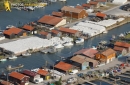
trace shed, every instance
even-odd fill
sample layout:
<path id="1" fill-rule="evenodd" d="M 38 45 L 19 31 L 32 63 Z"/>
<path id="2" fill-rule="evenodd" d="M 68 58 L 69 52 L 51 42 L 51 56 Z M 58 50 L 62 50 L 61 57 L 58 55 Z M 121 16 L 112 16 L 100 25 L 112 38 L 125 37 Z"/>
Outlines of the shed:
<path id="1" fill-rule="evenodd" d="M 97 67 L 98 63 L 98 61 L 87 57 L 82 55 L 75 55 L 77 56 L 73 56 L 70 60 L 76 63 L 74 63 L 74 64 L 78 66 L 76 67 L 80 67 L 81 70 L 84 70 L 88 68 L 86 67 Z M 73 64 L 73 63 L 72 63 L 72 64 Z"/>
<path id="2" fill-rule="evenodd" d="M 40 69 L 36 72 L 40 75 L 41 75 L 42 78 L 47 79 L 48 79 L 49 75 L 49 72 L 45 70 L 41 69 Z"/>
<path id="3" fill-rule="evenodd" d="M 30 80 L 32 82 L 36 81 L 35 80 L 40 78 L 40 75 L 36 73 L 29 70 L 25 70 L 21 73 L 30 77 L 29 81 Z"/>
<path id="4" fill-rule="evenodd" d="M 29 77 L 23 74 L 16 72 L 11 72 L 9 75 L 9 77 L 10 81 L 16 83 L 16 82 L 21 85 L 29 85 Z"/>
<path id="5" fill-rule="evenodd" d="M 64 6 L 61 10 L 64 15 L 65 16 L 73 18 L 80 19 L 88 16 L 88 13 L 87 15 L 86 10 L 72 7 L 68 6 Z"/>
<path id="6" fill-rule="evenodd" d="M 13 38 L 22 36 L 26 36 L 26 32 L 19 28 L 13 27 L 14 28 L 10 28 L 4 31 L 3 33 L 6 38 Z"/>
<path id="7" fill-rule="evenodd" d="M 87 57 L 93 58 L 94 59 L 96 53 L 97 53 L 99 52 L 95 49 L 90 48 L 86 49 L 82 49 L 74 53 L 74 55 L 83 55 Z"/>
<path id="8" fill-rule="evenodd" d="M 98 2 L 94 1 L 91 1 L 87 4 L 89 4 L 93 7 L 92 8 L 94 7 L 96 8 L 100 7 L 100 4 Z"/>
<path id="9" fill-rule="evenodd" d="M 103 13 L 99 12 L 97 12 L 96 15 L 96 17 L 98 17 L 102 19 L 108 18 L 107 17 L 107 15 Z"/>
<path id="10" fill-rule="evenodd" d="M 63 13 L 62 12 L 58 12 L 54 11 L 53 10 L 52 15 L 58 17 L 63 17 Z"/>
<path id="11" fill-rule="evenodd" d="M 103 6 L 107 4 L 107 0 L 94 0 L 96 1 L 101 5 L 99 6 Z"/>
<path id="12" fill-rule="evenodd" d="M 26 30 L 28 34 L 36 34 L 38 32 L 34 29 L 35 28 L 30 25 L 25 25 L 21 28 L 25 30 Z"/>
<path id="13" fill-rule="evenodd" d="M 83 9 L 84 9 L 84 7 L 79 5 L 78 5 L 74 8 Z"/>
<path id="14" fill-rule="evenodd" d="M 64 61 L 60 61 L 59 63 L 54 66 L 54 68 L 62 72 L 66 72 L 67 73 L 72 70 L 73 66 L 71 64 L 63 62 Z"/>
<path id="15" fill-rule="evenodd" d="M 56 27 L 61 26 L 66 24 L 66 19 L 65 19 L 58 17 L 48 15 L 44 15 L 43 17 L 38 20 L 39 23 L 52 26 Z"/>
<path id="16" fill-rule="evenodd" d="M 45 32 L 46 31 L 41 31 L 40 33 L 40 37 L 47 39 L 51 39 L 51 33 Z"/>
<path id="17" fill-rule="evenodd" d="M 99 52 L 96 54 L 94 55 L 96 55 L 95 58 L 96 59 L 100 61 L 101 62 L 109 63 L 110 62 L 115 59 L 116 55 L 116 51 L 112 50 L 114 49 L 109 48 L 104 50 L 100 52 Z"/>
<path id="18" fill-rule="evenodd" d="M 55 36 L 59 37 L 63 34 L 59 31 L 55 29 L 54 29 L 52 30 L 51 31 L 52 36 L 57 37 Z"/>
<path id="19" fill-rule="evenodd" d="M 90 4 L 82 4 L 82 5 L 85 9 L 89 9 L 92 8 Z"/>
<path id="20" fill-rule="evenodd" d="M 13 84 L 8 81 L 6 81 L 2 80 L 1 82 L 0 80 L 0 85 L 15 85 Z"/>
<path id="21" fill-rule="evenodd" d="M 62 27 L 58 29 L 60 30 L 58 31 L 62 32 L 63 35 L 72 36 L 76 36 L 76 37 L 80 36 L 80 32 L 76 30 L 67 28 Z"/>

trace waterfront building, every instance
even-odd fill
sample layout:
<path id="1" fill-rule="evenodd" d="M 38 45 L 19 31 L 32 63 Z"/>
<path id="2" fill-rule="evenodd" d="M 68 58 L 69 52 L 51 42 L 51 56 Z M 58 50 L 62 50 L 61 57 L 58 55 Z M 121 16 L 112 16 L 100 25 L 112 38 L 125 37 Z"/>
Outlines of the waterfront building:
<path id="1" fill-rule="evenodd" d="M 100 6 L 105 6 L 107 4 L 107 0 L 94 0 L 98 2 Z"/>
<path id="2" fill-rule="evenodd" d="M 22 74 L 26 75 L 30 77 L 29 81 L 34 82 L 35 80 L 40 78 L 40 75 L 36 73 L 29 70 L 24 70 L 23 69 Z"/>
<path id="3" fill-rule="evenodd" d="M 19 28 L 13 27 L 14 28 L 10 28 L 4 31 L 3 33 L 6 38 L 10 38 L 11 39 L 16 37 L 25 36 L 26 36 L 26 32 L 23 30 Z"/>
<path id="4" fill-rule="evenodd" d="M 60 30 L 58 31 L 62 32 L 62 35 L 72 36 L 79 37 L 80 36 L 80 32 L 76 30 L 67 28 L 62 27 L 58 29 Z"/>
<path id="5" fill-rule="evenodd" d="M 8 81 L 1 80 L 0 83 L 0 85 L 15 85 L 13 84 Z"/>
<path id="6" fill-rule="evenodd" d="M 70 60 L 74 62 L 70 63 L 73 64 L 75 66 L 80 67 L 81 70 L 86 70 L 88 66 L 89 67 L 93 67 L 91 68 L 96 67 L 97 67 L 98 63 L 98 61 L 91 58 L 85 57 L 87 56 L 79 55 L 75 55 L 77 56 L 73 56 Z"/>
<path id="7" fill-rule="evenodd" d="M 91 8 L 96 8 L 100 7 L 100 4 L 98 2 L 94 1 L 91 1 L 87 4 L 89 4 L 93 7 Z"/>
<path id="8" fill-rule="evenodd" d="M 83 8 L 85 7 L 78 5 L 76 6 L 74 7 L 76 8 L 81 9 L 85 9 Z"/>
<path id="9" fill-rule="evenodd" d="M 81 5 L 86 9 L 91 9 L 93 7 L 89 4 L 85 4 L 87 3 Z"/>
<path id="10" fill-rule="evenodd" d="M 79 19 L 87 17 L 88 15 L 86 12 L 86 10 L 72 7 L 68 6 L 63 6 L 65 7 L 61 8 L 61 11 L 64 15 L 65 16 L 67 17 Z"/>
<path id="11" fill-rule="evenodd" d="M 42 78 L 47 80 L 50 79 L 50 75 L 48 71 L 41 69 L 40 68 L 37 72 L 37 75 L 38 73 L 41 77 Z"/>
<path id="12" fill-rule="evenodd" d="M 98 17 L 102 19 L 103 20 L 108 17 L 107 16 L 107 15 L 103 13 L 99 12 L 97 12 L 96 15 L 96 17 Z"/>
<path id="13" fill-rule="evenodd" d="M 41 31 L 40 33 L 40 37 L 46 39 L 51 39 L 51 33 L 45 32 L 46 31 Z"/>
<path id="14" fill-rule="evenodd" d="M 98 53 L 98 50 L 90 48 L 86 48 L 88 49 L 82 49 L 74 53 L 74 55 L 81 55 L 91 58 L 95 59 L 93 58 L 95 58 L 95 54 Z"/>
<path id="15" fill-rule="evenodd" d="M 51 32 L 52 36 L 57 37 L 59 37 L 63 34 L 61 32 L 55 29 L 52 29 Z"/>
<path id="16" fill-rule="evenodd" d="M 9 74 L 9 78 L 11 82 L 16 83 L 22 85 L 29 85 L 29 77 L 23 74 L 16 72 L 12 72 Z"/>
<path id="17" fill-rule="evenodd" d="M 29 34 L 36 34 L 38 32 L 34 29 L 35 28 L 30 25 L 25 25 L 21 28 L 23 29 L 28 32 L 26 33 Z"/>
<path id="18" fill-rule="evenodd" d="M 49 29 L 54 29 L 54 27 L 58 27 L 66 24 L 66 19 L 65 19 L 58 17 L 48 15 L 44 15 L 44 16 L 37 21 L 37 22 L 42 24 L 44 26 Z"/>
<path id="19" fill-rule="evenodd" d="M 58 17 L 63 17 L 63 13 L 62 12 L 58 12 L 54 11 L 53 10 L 52 15 Z"/>
<path id="20" fill-rule="evenodd" d="M 94 55 L 96 55 L 95 58 L 96 59 L 100 61 L 101 62 L 103 62 L 107 64 L 108 63 L 109 63 L 115 59 L 116 55 L 116 51 L 112 50 L 114 49 L 108 48 L 106 49 L 105 49 L 101 51 L 96 54 Z"/>
<path id="21" fill-rule="evenodd" d="M 68 63 L 66 63 L 62 61 L 61 61 L 53 67 L 55 68 L 55 69 L 59 71 L 64 73 L 68 73 L 73 69 L 73 65 L 72 65 Z"/>

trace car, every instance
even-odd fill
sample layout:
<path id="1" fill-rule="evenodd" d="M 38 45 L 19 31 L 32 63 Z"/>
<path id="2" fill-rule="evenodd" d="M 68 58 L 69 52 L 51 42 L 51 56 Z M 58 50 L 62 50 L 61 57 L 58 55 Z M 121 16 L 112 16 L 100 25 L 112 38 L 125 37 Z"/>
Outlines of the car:
<path id="1" fill-rule="evenodd" d="M 73 75 L 75 74 L 78 73 L 78 70 L 73 70 L 68 74 Z"/>
<path id="2" fill-rule="evenodd" d="M 43 78 L 37 78 L 39 79 L 35 79 L 34 82 L 35 83 L 37 84 L 43 82 Z"/>

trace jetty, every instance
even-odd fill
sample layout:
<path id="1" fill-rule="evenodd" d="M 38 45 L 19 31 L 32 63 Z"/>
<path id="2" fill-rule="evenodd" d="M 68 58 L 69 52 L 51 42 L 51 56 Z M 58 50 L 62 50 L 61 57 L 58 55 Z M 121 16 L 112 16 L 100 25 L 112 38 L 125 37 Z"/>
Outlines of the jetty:
<path id="1" fill-rule="evenodd" d="M 13 67 L 10 65 L 7 66 L 6 69 L 7 70 L 9 71 L 19 69 L 25 66 L 21 64 L 17 65 L 19 66 Z"/>
<path id="2" fill-rule="evenodd" d="M 117 75 L 120 77 L 130 78 L 129 76 L 123 75 Z"/>

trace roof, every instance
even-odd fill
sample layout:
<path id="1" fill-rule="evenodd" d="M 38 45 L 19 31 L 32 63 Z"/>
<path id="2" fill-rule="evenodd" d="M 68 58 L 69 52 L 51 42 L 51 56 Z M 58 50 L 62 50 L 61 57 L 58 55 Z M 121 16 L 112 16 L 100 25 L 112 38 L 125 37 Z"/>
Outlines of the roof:
<path id="1" fill-rule="evenodd" d="M 76 30 L 67 28 L 61 27 L 59 30 L 59 31 L 68 33 L 73 34 L 77 33 L 79 31 Z"/>
<path id="2" fill-rule="evenodd" d="M 82 49 L 78 51 L 75 53 L 73 54 L 82 54 L 89 57 L 94 58 L 95 54 L 99 52 L 98 51 L 94 49 L 90 48 L 88 49 Z"/>
<path id="3" fill-rule="evenodd" d="M 126 48 L 116 46 L 115 45 L 113 49 L 116 51 L 124 51 L 122 50 Z"/>
<path id="4" fill-rule="evenodd" d="M 114 45 L 116 46 L 123 47 L 127 48 L 130 47 L 130 44 L 125 42 L 115 42 Z"/>
<path id="5" fill-rule="evenodd" d="M 23 30 L 19 28 L 13 27 L 14 28 L 10 28 L 4 31 L 3 33 L 7 35 L 16 34 L 20 33 L 22 30 L 23 32 Z"/>
<path id="6" fill-rule="evenodd" d="M 32 26 L 28 25 L 24 25 L 22 28 L 26 30 L 32 31 L 34 28 Z"/>
<path id="7" fill-rule="evenodd" d="M 70 64 L 60 61 L 59 63 L 54 66 L 56 68 L 64 71 L 68 71 L 68 70 L 72 69 L 73 66 Z"/>
<path id="8" fill-rule="evenodd" d="M 29 76 L 33 77 L 37 75 L 38 74 L 29 70 L 24 70 L 22 73 Z"/>
<path id="9" fill-rule="evenodd" d="M 8 75 L 19 80 L 22 80 L 26 75 L 16 72 L 12 72 Z"/>
<path id="10" fill-rule="evenodd" d="M 2 80 L 0 83 L 0 85 L 2 84 L 3 85 L 13 85 L 13 84 L 7 81 Z"/>
<path id="11" fill-rule="evenodd" d="M 53 11 L 52 14 L 54 16 L 62 17 L 63 15 L 63 13 L 61 12 L 57 12 Z"/>
<path id="12" fill-rule="evenodd" d="M 45 70 L 40 69 L 36 72 L 39 74 L 43 76 L 45 76 L 49 74 L 49 72 Z"/>
<path id="13" fill-rule="evenodd" d="M 85 9 L 83 8 L 85 7 L 77 5 L 75 8 L 81 9 Z"/>
<path id="14" fill-rule="evenodd" d="M 48 35 L 48 32 L 42 31 L 41 30 L 40 34 L 45 36 Z"/>
<path id="15" fill-rule="evenodd" d="M 75 55 L 77 56 L 73 56 L 70 60 L 74 61 L 81 64 L 85 62 L 85 57 L 81 57 L 81 55 Z"/>
<path id="16" fill-rule="evenodd" d="M 92 5 L 97 5 L 99 3 L 95 1 L 90 1 L 89 4 Z"/>
<path id="17" fill-rule="evenodd" d="M 107 2 L 107 0 L 95 0 L 98 2 Z"/>
<path id="18" fill-rule="evenodd" d="M 96 12 L 96 16 L 99 17 L 103 17 L 103 19 L 106 15 L 106 14 L 98 12 L 97 14 Z"/>
<path id="19" fill-rule="evenodd" d="M 106 56 L 108 56 L 114 53 L 116 53 L 113 49 L 109 48 L 107 49 L 100 54 L 102 54 Z"/>
<path id="20" fill-rule="evenodd" d="M 50 25 L 54 25 L 55 26 L 56 25 L 64 19 L 58 17 L 47 15 L 46 15 L 44 16 L 37 21 L 40 23 L 49 24 Z"/>
<path id="21" fill-rule="evenodd" d="M 76 13 L 80 13 L 83 9 L 76 8 L 68 6 L 65 6 L 60 10 L 65 11 Z"/>
<path id="22" fill-rule="evenodd" d="M 58 34 L 60 32 L 58 30 L 52 29 L 51 32 L 55 34 Z"/>
<path id="23" fill-rule="evenodd" d="M 89 4 L 82 4 L 83 7 L 91 7 L 91 5 Z"/>

